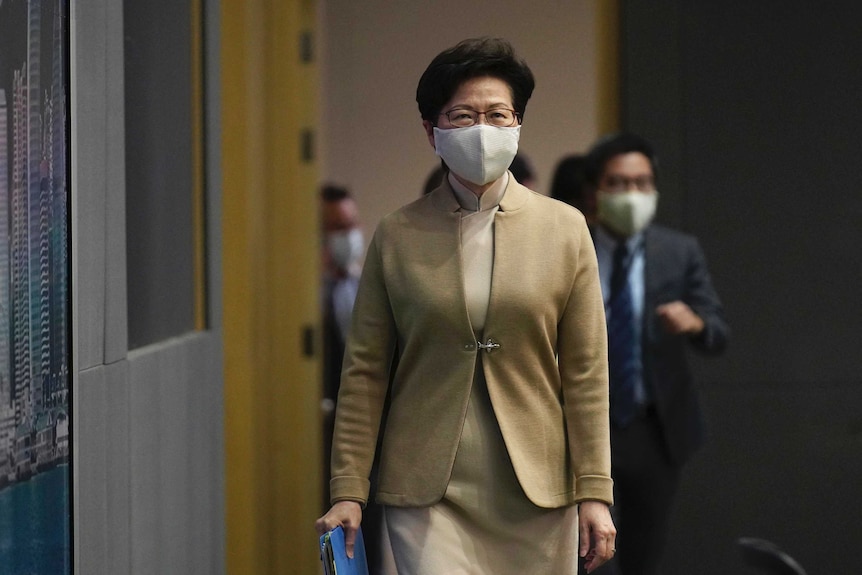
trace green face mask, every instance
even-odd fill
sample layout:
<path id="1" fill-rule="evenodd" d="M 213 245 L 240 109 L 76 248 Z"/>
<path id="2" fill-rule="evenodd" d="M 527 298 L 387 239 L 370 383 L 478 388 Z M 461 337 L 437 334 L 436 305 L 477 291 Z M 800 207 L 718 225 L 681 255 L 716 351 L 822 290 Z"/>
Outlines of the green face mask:
<path id="1" fill-rule="evenodd" d="M 646 228 L 652 220 L 656 211 L 658 196 L 657 191 L 647 192 L 642 192 L 634 190 L 623 192 L 606 192 L 599 190 L 597 194 L 597 216 L 600 222 L 613 231 L 625 237 L 634 235 Z"/>

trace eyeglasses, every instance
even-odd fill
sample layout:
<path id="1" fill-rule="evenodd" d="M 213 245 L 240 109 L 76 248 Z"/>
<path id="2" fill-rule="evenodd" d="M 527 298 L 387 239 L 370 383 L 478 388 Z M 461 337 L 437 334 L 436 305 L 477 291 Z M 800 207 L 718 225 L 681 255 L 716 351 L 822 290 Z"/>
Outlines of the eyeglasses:
<path id="1" fill-rule="evenodd" d="M 488 124 L 497 127 L 510 127 L 520 122 L 520 114 L 511 109 L 503 108 L 496 108 L 483 112 L 478 111 L 466 108 L 455 108 L 440 114 L 446 116 L 450 124 L 458 128 L 469 127 L 473 126 L 478 123 L 479 115 L 484 115 Z"/>
<path id="2" fill-rule="evenodd" d="M 604 177 L 600 183 L 600 189 L 609 192 L 622 192 L 630 190 L 637 190 L 641 192 L 651 192 L 655 190 L 655 182 L 653 176 L 639 176 L 630 178 L 611 174 Z"/>

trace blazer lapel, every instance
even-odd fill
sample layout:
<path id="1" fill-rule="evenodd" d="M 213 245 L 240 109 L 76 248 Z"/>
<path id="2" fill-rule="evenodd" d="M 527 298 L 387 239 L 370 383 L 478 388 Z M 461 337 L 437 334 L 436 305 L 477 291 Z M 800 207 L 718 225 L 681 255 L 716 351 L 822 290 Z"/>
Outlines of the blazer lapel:
<path id="1" fill-rule="evenodd" d="M 517 212 L 525 205 L 529 198 L 529 191 L 517 182 L 510 172 L 506 191 L 500 203 L 498 212 L 495 216 L 494 229 L 494 261 L 492 270 L 491 289 L 487 315 L 485 325 L 485 332 L 493 328 L 493 321 L 497 314 L 496 310 L 505 300 L 506 289 L 511 288 L 509 284 L 524 271 L 517 269 L 518 259 L 509 256 L 518 252 L 519 234 L 515 217 Z"/>
<path id="2" fill-rule="evenodd" d="M 448 281 L 442 281 L 442 278 L 452 278 L 458 294 L 459 308 L 452 310 L 466 328 L 467 332 L 472 334 L 474 330 L 470 321 L 466 298 L 461 238 L 461 207 L 449 182 L 448 177 L 444 177 L 441 186 L 429 193 L 431 203 L 434 209 L 442 213 L 442 228 L 444 232 L 441 237 L 447 239 L 445 243 L 433 248 L 437 256 L 435 260 L 439 259 L 444 265 L 435 269 L 436 283 L 433 277 L 428 279 L 433 283 L 451 285 Z M 455 257 L 448 257 L 453 253 Z"/>

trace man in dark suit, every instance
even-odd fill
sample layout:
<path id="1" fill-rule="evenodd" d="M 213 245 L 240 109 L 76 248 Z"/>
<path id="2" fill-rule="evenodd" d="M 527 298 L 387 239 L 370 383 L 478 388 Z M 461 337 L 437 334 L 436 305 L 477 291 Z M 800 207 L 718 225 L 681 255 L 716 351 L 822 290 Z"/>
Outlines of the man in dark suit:
<path id="1" fill-rule="evenodd" d="M 585 173 L 589 192 L 595 194 L 597 224 L 593 229 L 608 325 L 610 377 L 612 472 L 615 498 L 614 513 L 618 533 L 616 558 L 602 569 L 624 575 L 647 575 L 657 573 L 667 535 L 672 506 L 683 465 L 703 440 L 703 425 L 697 394 L 687 362 L 687 348 L 714 355 L 724 350 L 729 333 L 719 298 L 713 287 L 702 250 L 693 236 L 652 224 L 657 202 L 655 156 L 649 143 L 633 134 L 618 134 L 601 139 L 587 155 Z"/>
<path id="2" fill-rule="evenodd" d="M 323 387 L 325 488 L 324 495 L 324 509 L 328 509 L 329 503 L 328 489 L 331 445 L 334 420 L 334 410 L 339 388 L 342 360 L 360 273 L 360 262 L 365 249 L 357 204 L 347 189 L 339 186 L 325 185 L 321 191 L 321 224 L 323 235 Z"/>
<path id="3" fill-rule="evenodd" d="M 324 397 L 335 400 L 337 396 L 344 347 L 361 269 L 360 264 L 365 248 L 357 204 L 347 189 L 332 185 L 325 185 L 321 192 L 321 212 L 323 236 L 324 296 L 325 373 Z"/>

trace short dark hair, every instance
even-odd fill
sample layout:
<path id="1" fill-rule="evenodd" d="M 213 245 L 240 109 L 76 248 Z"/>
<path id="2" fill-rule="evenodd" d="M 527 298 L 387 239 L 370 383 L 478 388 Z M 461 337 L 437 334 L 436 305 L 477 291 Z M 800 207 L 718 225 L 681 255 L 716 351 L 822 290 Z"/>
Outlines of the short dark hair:
<path id="1" fill-rule="evenodd" d="M 522 184 L 531 180 L 535 180 L 536 176 L 532 166 L 528 158 L 523 153 L 517 152 L 509 168 L 516 181 Z"/>
<path id="2" fill-rule="evenodd" d="M 344 187 L 332 184 L 324 184 L 321 190 L 321 199 L 325 202 L 337 202 L 352 198 L 352 197 L 348 189 Z"/>
<path id="3" fill-rule="evenodd" d="M 658 161 L 652 145 L 645 139 L 635 134 L 624 132 L 605 136 L 599 139 L 587 154 L 584 169 L 585 181 L 593 187 L 597 186 L 608 162 L 615 156 L 635 152 L 643 154 L 650 162 L 654 179 L 658 179 Z"/>
<path id="4" fill-rule="evenodd" d="M 422 118 L 436 125 L 436 121 L 444 106 L 466 80 L 478 77 L 489 76 L 497 78 L 507 83 L 511 89 L 515 111 L 523 117 L 527 103 L 532 94 L 535 84 L 534 76 L 525 61 L 516 56 L 510 43 L 504 39 L 483 37 L 465 40 L 437 55 L 429 65 L 421 77 L 417 87 L 416 98 Z"/>

